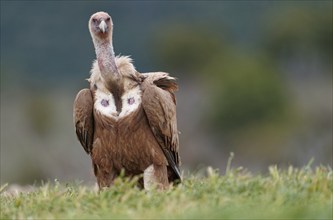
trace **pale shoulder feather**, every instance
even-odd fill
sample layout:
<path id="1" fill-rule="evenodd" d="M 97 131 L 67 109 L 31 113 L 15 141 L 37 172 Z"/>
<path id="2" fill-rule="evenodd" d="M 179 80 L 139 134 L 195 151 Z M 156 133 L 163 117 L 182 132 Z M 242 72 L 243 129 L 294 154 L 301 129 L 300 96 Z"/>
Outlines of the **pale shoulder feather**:
<path id="1" fill-rule="evenodd" d="M 90 71 L 90 78 L 87 79 L 89 83 L 96 83 L 98 81 L 102 80 L 101 78 L 101 74 L 99 69 L 97 60 L 94 60 L 92 66 L 91 70 Z"/>
<path id="2" fill-rule="evenodd" d="M 147 80 L 151 82 L 153 82 L 157 80 L 165 78 L 170 80 L 174 80 L 175 82 L 176 78 L 174 77 L 172 77 L 168 74 L 170 73 L 162 72 L 149 72 L 147 73 L 141 73 L 142 76 Z"/>
<path id="3" fill-rule="evenodd" d="M 128 56 L 118 56 L 115 58 L 115 62 L 118 69 L 123 76 L 128 76 L 136 74 L 136 70 L 133 64 L 133 60 Z"/>
<path id="4" fill-rule="evenodd" d="M 153 84 L 159 87 L 172 93 L 176 92 L 178 89 L 178 85 L 176 81 L 177 80 L 175 77 L 171 77 L 168 73 L 164 72 L 151 72 L 147 73 L 143 73 L 141 74 L 144 79 L 143 85 L 149 85 Z"/>

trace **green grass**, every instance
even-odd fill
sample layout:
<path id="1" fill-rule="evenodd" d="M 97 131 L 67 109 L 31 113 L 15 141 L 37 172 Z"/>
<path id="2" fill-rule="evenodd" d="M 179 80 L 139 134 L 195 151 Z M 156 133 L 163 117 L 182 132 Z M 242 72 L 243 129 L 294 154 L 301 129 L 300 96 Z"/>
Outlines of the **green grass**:
<path id="1" fill-rule="evenodd" d="M 87 219 L 107 218 L 158 219 L 180 218 L 195 219 L 209 218 L 220 219 L 325 219 L 332 219 L 332 194 L 333 190 L 332 177 L 332 171 L 330 167 L 319 166 L 314 168 L 306 167 L 299 169 L 291 167 L 280 171 L 276 166 L 271 166 L 267 175 L 254 175 L 240 168 L 227 170 L 226 175 L 221 176 L 211 168 L 207 168 L 207 177 L 188 176 L 181 185 L 162 192 L 155 190 L 148 192 L 136 188 L 133 181 L 118 179 L 112 188 L 99 192 L 91 188 L 77 184 L 46 183 L 29 193 L 21 193 L 17 195 L 7 195 L 5 187 L 1 187 L 1 219 L 40 219 L 53 218 L 68 219 L 72 218 Z"/>

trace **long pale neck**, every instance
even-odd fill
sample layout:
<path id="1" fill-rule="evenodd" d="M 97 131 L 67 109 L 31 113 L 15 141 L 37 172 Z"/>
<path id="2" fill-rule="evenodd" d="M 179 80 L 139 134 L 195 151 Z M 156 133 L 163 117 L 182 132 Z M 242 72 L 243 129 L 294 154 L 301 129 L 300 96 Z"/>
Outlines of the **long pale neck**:
<path id="1" fill-rule="evenodd" d="M 112 44 L 112 42 L 108 40 L 103 41 L 95 40 L 94 42 L 96 55 L 99 68 L 104 79 L 109 82 L 114 81 L 120 78 L 120 75 L 115 62 L 115 56 Z"/>
<path id="2" fill-rule="evenodd" d="M 124 91 L 123 81 L 121 76 L 117 68 L 115 61 L 115 57 L 112 42 L 108 40 L 102 41 L 96 40 L 94 39 L 95 50 L 96 54 L 97 60 L 101 74 L 104 79 L 106 83 L 105 85 L 107 89 L 111 92 L 115 100 L 115 102 L 116 108 L 118 113 L 120 113 L 122 108 L 122 102 L 121 98 Z"/>

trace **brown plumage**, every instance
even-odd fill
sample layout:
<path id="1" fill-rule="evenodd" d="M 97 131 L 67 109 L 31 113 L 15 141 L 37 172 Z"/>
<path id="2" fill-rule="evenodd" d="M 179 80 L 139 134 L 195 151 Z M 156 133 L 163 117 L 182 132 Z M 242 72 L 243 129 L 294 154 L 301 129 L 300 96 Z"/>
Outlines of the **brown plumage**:
<path id="1" fill-rule="evenodd" d="M 174 92 L 179 88 L 174 78 L 163 72 L 157 72 L 140 74 L 135 69 L 129 57 L 115 57 L 112 44 L 112 34 L 113 24 L 110 16 L 104 12 L 98 12 L 91 16 L 89 23 L 89 28 L 93 41 L 97 58 L 93 65 L 89 80 L 91 88 L 82 90 L 77 94 L 74 104 L 74 122 L 77 136 L 84 149 L 91 157 L 95 175 L 100 188 L 112 185 L 114 179 L 124 170 L 127 177 L 144 174 L 141 182 L 145 189 L 149 189 L 156 184 L 160 188 L 166 188 L 170 182 L 181 182 L 179 147 L 176 113 L 176 100 Z"/>

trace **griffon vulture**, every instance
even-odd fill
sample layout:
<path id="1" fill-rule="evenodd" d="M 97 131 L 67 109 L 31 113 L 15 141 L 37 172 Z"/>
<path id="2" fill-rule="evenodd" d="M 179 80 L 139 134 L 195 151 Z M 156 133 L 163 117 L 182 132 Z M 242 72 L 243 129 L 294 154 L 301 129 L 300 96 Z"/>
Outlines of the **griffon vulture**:
<path id="1" fill-rule="evenodd" d="M 176 101 L 174 92 L 178 89 L 175 79 L 164 72 L 140 73 L 136 71 L 130 58 L 125 56 L 119 56 L 115 57 L 112 42 L 113 23 L 111 17 L 106 12 L 97 12 L 90 17 L 89 24 L 89 29 L 95 49 L 96 57 L 91 70 L 91 75 L 89 79 L 90 87 L 79 91 L 74 102 L 73 113 L 77 138 L 85 150 L 91 157 L 94 172 L 100 189 L 111 186 L 114 180 L 123 170 L 126 176 L 131 177 L 141 174 L 140 185 L 146 189 L 150 189 L 154 186 L 164 189 L 172 182 L 181 182 L 179 147 L 179 143 L 176 116 Z"/>

